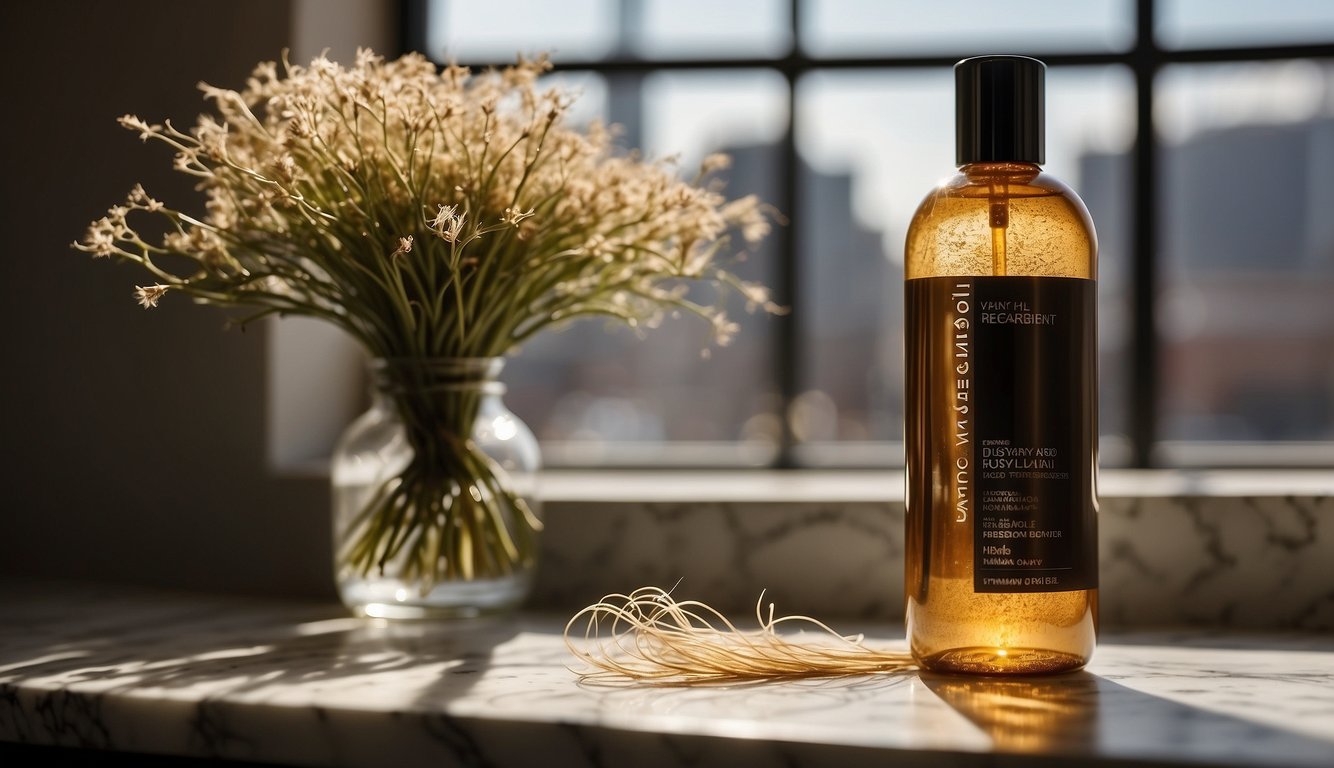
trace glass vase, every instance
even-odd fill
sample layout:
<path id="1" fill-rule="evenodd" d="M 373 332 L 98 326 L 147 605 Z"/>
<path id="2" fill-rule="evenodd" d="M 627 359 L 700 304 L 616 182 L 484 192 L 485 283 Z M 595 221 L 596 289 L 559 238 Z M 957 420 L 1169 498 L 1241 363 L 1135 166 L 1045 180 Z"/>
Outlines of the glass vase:
<path id="1" fill-rule="evenodd" d="M 341 600 L 358 615 L 397 619 L 470 617 L 507 610 L 521 602 L 531 587 L 541 523 L 535 489 L 540 456 L 536 439 L 527 426 L 503 405 L 504 386 L 497 378 L 503 366 L 502 358 L 434 358 L 430 359 L 378 359 L 371 362 L 372 406 L 346 429 L 334 452 L 332 475 L 335 576 Z"/>

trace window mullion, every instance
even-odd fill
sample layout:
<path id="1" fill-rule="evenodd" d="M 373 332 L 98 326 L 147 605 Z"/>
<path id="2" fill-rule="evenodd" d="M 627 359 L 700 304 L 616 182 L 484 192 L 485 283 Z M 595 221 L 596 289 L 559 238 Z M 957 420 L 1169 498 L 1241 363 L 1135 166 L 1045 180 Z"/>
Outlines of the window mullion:
<path id="1" fill-rule="evenodd" d="M 1134 243 L 1131 268 L 1132 304 L 1129 378 L 1132 467 L 1149 467 L 1157 434 L 1158 385 L 1156 319 L 1157 267 L 1155 255 L 1157 247 L 1158 162 L 1153 117 L 1154 85 L 1161 58 L 1154 34 L 1154 0 L 1137 0 L 1136 39 L 1132 59 L 1136 91 L 1136 130 L 1133 154 L 1131 223 Z"/>

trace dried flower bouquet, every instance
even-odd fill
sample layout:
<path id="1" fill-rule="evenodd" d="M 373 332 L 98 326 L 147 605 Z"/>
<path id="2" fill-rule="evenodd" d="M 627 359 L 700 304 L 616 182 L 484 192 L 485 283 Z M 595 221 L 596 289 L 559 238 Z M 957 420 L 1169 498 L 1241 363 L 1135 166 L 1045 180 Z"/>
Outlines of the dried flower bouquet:
<path id="1" fill-rule="evenodd" d="M 141 186 L 90 227 L 78 250 L 139 264 L 153 279 L 134 294 L 146 309 L 177 292 L 203 303 L 254 308 L 242 323 L 271 314 L 319 317 L 347 331 L 375 358 L 394 361 L 500 357 L 551 325 L 583 316 L 605 316 L 633 327 L 654 327 L 666 312 L 684 311 L 709 322 L 715 342 L 725 344 L 736 328 L 720 307 L 691 300 L 689 285 L 702 282 L 742 293 L 750 306 L 775 310 L 764 287 L 739 280 L 719 263 L 731 231 L 753 244 L 769 231 L 764 209 L 753 196 L 729 201 L 702 177 L 727 161 L 711 156 L 694 182 L 682 181 L 671 162 L 648 162 L 614 148 L 608 131 L 597 123 L 578 131 L 564 122 L 571 96 L 537 81 L 549 67 L 545 58 L 478 75 L 458 66 L 438 67 L 418 54 L 387 61 L 364 49 L 349 68 L 319 57 L 309 65 L 261 63 L 241 91 L 200 85 L 214 109 L 188 131 L 126 115 L 120 124 L 175 150 L 174 169 L 195 177 L 206 198 L 206 214 L 194 216 L 153 199 Z M 340 553 L 343 565 L 367 576 L 395 563 L 426 589 L 437 581 L 495 577 L 533 562 L 537 521 L 494 464 L 467 439 L 477 403 L 402 395 L 393 399 L 414 450 L 412 465 L 374 494 Z M 168 234 L 160 239 L 143 236 L 140 219 L 165 221 Z M 498 521 L 522 520 L 516 531 Z"/>

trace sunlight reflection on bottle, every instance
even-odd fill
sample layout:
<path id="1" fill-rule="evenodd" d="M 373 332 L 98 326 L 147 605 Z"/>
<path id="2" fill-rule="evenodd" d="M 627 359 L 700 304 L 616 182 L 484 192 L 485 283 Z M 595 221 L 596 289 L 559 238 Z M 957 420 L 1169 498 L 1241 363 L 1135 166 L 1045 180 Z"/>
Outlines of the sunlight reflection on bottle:
<path id="1" fill-rule="evenodd" d="M 511 439 L 516 435 L 518 430 L 514 419 L 507 415 L 502 415 L 495 418 L 492 424 L 492 431 L 496 438 L 502 441 Z"/>

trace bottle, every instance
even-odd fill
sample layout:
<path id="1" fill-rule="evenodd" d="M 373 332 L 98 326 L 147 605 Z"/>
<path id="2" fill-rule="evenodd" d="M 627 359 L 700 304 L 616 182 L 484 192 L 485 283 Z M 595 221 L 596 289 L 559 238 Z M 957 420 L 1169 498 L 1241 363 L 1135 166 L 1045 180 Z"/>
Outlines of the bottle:
<path id="1" fill-rule="evenodd" d="M 1096 235 L 1084 204 L 1067 185 L 1044 173 L 1044 64 L 1018 56 L 980 56 L 956 64 L 957 173 L 926 195 L 908 230 L 905 253 L 906 363 L 906 623 L 911 652 L 929 670 L 988 674 L 1057 672 L 1082 668 L 1093 653 L 1097 623 L 1096 438 Z"/>

